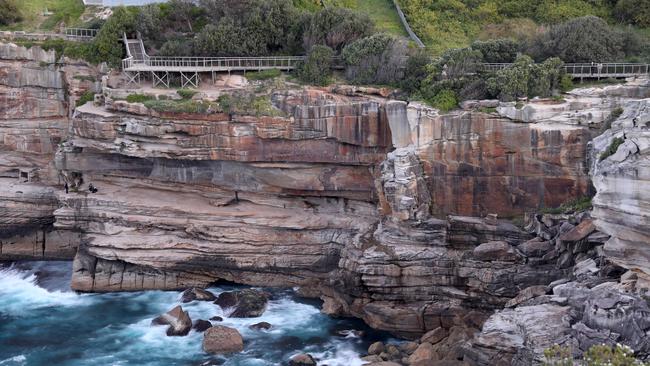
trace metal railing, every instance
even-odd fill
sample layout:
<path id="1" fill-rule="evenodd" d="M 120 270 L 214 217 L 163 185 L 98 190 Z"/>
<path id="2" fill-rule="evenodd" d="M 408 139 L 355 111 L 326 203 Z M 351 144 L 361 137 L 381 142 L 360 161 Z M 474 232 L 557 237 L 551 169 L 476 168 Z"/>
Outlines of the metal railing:
<path id="1" fill-rule="evenodd" d="M 562 66 L 565 73 L 574 77 L 614 77 L 637 76 L 650 74 L 650 64 L 632 63 L 569 63 Z M 510 63 L 486 63 L 482 65 L 482 71 L 489 72 L 497 71 L 508 68 L 514 64 Z"/>
<path id="2" fill-rule="evenodd" d="M 64 33 L 66 37 L 81 38 L 93 38 L 97 35 L 98 31 L 98 29 L 76 28 L 65 28 Z"/>
<path id="3" fill-rule="evenodd" d="M 277 56 L 275 57 L 218 57 L 214 58 L 194 57 L 147 57 L 143 60 L 137 60 L 132 57 L 127 58 L 122 61 L 122 65 L 124 70 L 134 69 L 143 70 L 150 68 L 161 69 L 168 71 L 176 71 L 181 69 L 185 71 L 224 70 L 257 70 L 273 68 L 284 69 L 292 69 L 296 67 L 298 63 L 305 60 L 305 56 Z"/>

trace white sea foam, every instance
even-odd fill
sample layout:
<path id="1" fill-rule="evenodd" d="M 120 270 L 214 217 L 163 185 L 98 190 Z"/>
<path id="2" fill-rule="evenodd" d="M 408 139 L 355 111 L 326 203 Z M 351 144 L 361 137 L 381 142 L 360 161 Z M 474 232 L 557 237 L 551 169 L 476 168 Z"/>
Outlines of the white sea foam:
<path id="1" fill-rule="evenodd" d="M 19 355 L 3 360 L 0 361 L 0 365 L 8 365 L 6 366 L 15 365 L 24 365 L 27 359 L 24 355 Z"/>
<path id="2" fill-rule="evenodd" d="M 79 295 L 73 292 L 49 291 L 41 287 L 36 284 L 36 276 L 13 268 L 9 268 L 0 270 L 0 308 L 3 312 L 13 316 L 17 316 L 28 315 L 33 309 L 37 308 L 53 306 L 77 306 L 91 301 L 91 297 Z"/>

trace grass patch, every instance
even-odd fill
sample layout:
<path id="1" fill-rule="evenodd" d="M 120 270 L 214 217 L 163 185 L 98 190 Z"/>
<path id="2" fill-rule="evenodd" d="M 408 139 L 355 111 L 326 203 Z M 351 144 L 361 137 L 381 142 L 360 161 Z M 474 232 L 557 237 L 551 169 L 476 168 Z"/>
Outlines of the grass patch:
<path id="1" fill-rule="evenodd" d="M 68 27 L 82 24 L 80 19 L 85 10 L 82 0 L 20 0 L 16 2 L 23 19 L 21 22 L 16 23 L 6 26 L 0 28 L 4 30 L 24 30 L 28 31 L 41 30 L 54 30 L 58 24 L 62 22 Z M 43 14 L 46 10 L 54 14 L 46 16 Z"/>
<path id="2" fill-rule="evenodd" d="M 201 101 L 182 99 L 184 100 L 147 100 L 142 103 L 148 108 L 158 112 L 187 113 L 193 113 L 204 114 L 212 112 L 220 112 L 218 104 Z"/>
<path id="3" fill-rule="evenodd" d="M 95 93 L 94 93 L 91 91 L 87 91 L 81 95 L 80 99 L 75 102 L 76 106 L 78 107 L 83 105 L 94 100 Z"/>
<path id="4" fill-rule="evenodd" d="M 130 103 L 143 103 L 147 101 L 154 100 L 155 100 L 155 97 L 149 95 L 139 94 L 132 94 L 127 96 L 126 101 Z"/>
<path id="5" fill-rule="evenodd" d="M 246 73 L 245 77 L 249 80 L 267 80 L 275 78 L 280 76 L 282 72 L 278 69 L 270 69 L 268 70 L 262 70 L 264 71 Z"/>
<path id="6" fill-rule="evenodd" d="M 73 79 L 83 81 L 95 82 L 96 80 L 96 78 L 90 75 L 77 75 L 73 76 Z"/>
<path id="7" fill-rule="evenodd" d="M 619 137 L 615 137 L 612 141 L 607 149 L 600 155 L 599 160 L 599 161 L 603 161 L 604 160 L 608 157 L 616 153 L 620 145 L 624 143 L 624 139 Z"/>
<path id="8" fill-rule="evenodd" d="M 326 7 L 343 7 L 367 14 L 371 19 L 375 25 L 377 30 L 399 36 L 408 36 L 408 35 L 402 24 L 394 6 L 392 0 L 322 0 Z M 322 9 L 320 0 L 293 0 L 293 4 L 297 7 L 311 12 L 315 12 Z"/>
<path id="9" fill-rule="evenodd" d="M 222 110 L 227 113 L 234 113 L 246 115 L 252 115 L 259 116 L 263 115 L 268 116 L 280 116 L 284 114 L 273 106 L 268 95 L 258 96 L 251 94 L 245 94 L 239 93 L 237 94 L 225 94 L 220 96 L 217 100 Z"/>
<path id="10" fill-rule="evenodd" d="M 540 210 L 541 213 L 546 214 L 565 214 L 584 211 L 592 208 L 592 198 L 585 196 L 568 201 L 564 203 L 560 206 L 555 208 L 544 208 Z"/>

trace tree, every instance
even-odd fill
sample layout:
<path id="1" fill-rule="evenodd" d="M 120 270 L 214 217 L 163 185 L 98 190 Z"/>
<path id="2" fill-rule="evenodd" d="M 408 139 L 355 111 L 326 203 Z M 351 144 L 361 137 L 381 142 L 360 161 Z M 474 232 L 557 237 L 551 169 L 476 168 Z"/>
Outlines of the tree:
<path id="1" fill-rule="evenodd" d="M 475 74 L 479 69 L 483 61 L 483 56 L 480 51 L 469 48 L 448 49 L 436 63 L 436 71 L 438 71 L 443 79 L 459 78 L 471 74 Z"/>
<path id="2" fill-rule="evenodd" d="M 124 53 L 124 46 L 120 41 L 125 33 L 132 33 L 135 29 L 137 9 L 122 7 L 118 7 L 113 10 L 112 15 L 104 24 L 93 41 L 92 46 L 93 50 L 94 60 L 89 61 L 106 62 L 113 66 L 119 65 Z"/>
<path id="3" fill-rule="evenodd" d="M 551 58 L 540 64 L 536 64 L 530 56 L 519 56 L 513 65 L 505 69 L 500 70 L 487 80 L 487 89 L 493 95 L 504 101 L 512 101 L 521 97 L 536 97 L 534 96 L 546 97 L 551 96 L 554 92 L 560 88 L 560 83 L 562 76 L 562 61 L 557 58 Z"/>
<path id="4" fill-rule="evenodd" d="M 613 29 L 603 20 L 592 15 L 573 19 L 555 26 L 534 41 L 527 53 L 533 55 L 537 61 L 552 57 L 559 57 L 565 62 L 604 62 L 620 60 L 623 56 L 623 40 L 620 33 Z"/>
<path id="5" fill-rule="evenodd" d="M 472 43 L 471 48 L 474 50 L 480 51 L 483 56 L 483 62 L 492 63 L 511 63 L 517 58 L 518 43 L 510 39 L 492 39 L 494 40 L 482 41 L 476 41 Z"/>
<path id="6" fill-rule="evenodd" d="M 356 13 L 346 8 L 334 7 L 329 7 L 312 14 L 308 25 L 305 30 L 304 37 L 304 48 L 308 49 L 317 44 L 326 45 L 336 51 L 339 52 L 348 44 L 360 38 L 368 36 L 373 32 L 373 24 L 371 20 L 367 15 Z"/>
<path id="7" fill-rule="evenodd" d="M 630 0 L 619 0 L 614 7 L 613 14 L 618 21 L 625 24 L 634 24 L 640 27 L 650 27 L 650 2 L 646 1 Z"/>
<path id="8" fill-rule="evenodd" d="M 16 0 L 0 0 L 0 25 L 8 25 L 22 20 L 22 16 L 17 5 Z"/>
<path id="9" fill-rule="evenodd" d="M 395 85 L 402 79 L 404 67 L 406 62 L 405 56 L 408 51 L 408 45 L 404 40 L 398 39 L 383 33 L 379 33 L 374 35 L 356 40 L 345 47 L 342 52 L 341 55 L 346 64 L 346 77 L 354 83 L 361 84 L 390 84 Z"/>
<path id="10" fill-rule="evenodd" d="M 323 45 L 316 45 L 310 50 L 304 63 L 299 66 L 297 70 L 297 77 L 301 80 L 306 83 L 317 85 L 326 85 L 332 73 L 331 69 L 334 52 L 331 48 Z"/>

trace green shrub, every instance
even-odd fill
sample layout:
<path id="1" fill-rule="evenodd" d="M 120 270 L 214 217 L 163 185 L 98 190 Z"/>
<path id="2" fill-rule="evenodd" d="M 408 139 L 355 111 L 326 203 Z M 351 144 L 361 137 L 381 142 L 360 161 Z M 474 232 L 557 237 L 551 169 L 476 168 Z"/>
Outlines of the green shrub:
<path id="1" fill-rule="evenodd" d="M 431 105 L 443 112 L 447 112 L 457 107 L 458 103 L 457 99 L 456 94 L 453 90 L 446 89 L 437 93 L 430 102 Z"/>
<path id="2" fill-rule="evenodd" d="M 323 45 L 315 45 L 310 51 L 305 61 L 299 65 L 296 71 L 296 76 L 303 82 L 315 85 L 327 85 L 332 74 L 331 65 L 332 67 L 332 58 L 335 52 L 330 48 Z"/>
<path id="3" fill-rule="evenodd" d="M 511 63 L 517 58 L 518 44 L 514 40 L 508 39 L 492 39 L 494 40 L 480 41 L 476 41 L 471 44 L 471 48 L 474 50 L 480 51 L 483 56 L 483 62 L 492 63 Z"/>
<path id="4" fill-rule="evenodd" d="M 273 107 L 270 99 L 268 95 L 260 96 L 256 96 L 255 94 L 246 92 L 238 92 L 240 93 L 228 94 L 224 94 L 218 97 L 217 102 L 221 110 L 226 113 L 235 113 L 244 115 L 267 116 L 277 116 L 282 115 L 282 112 Z"/>
<path id="5" fill-rule="evenodd" d="M 574 85 L 572 79 L 570 75 L 562 75 L 559 82 L 560 90 L 563 92 L 567 92 L 573 89 Z"/>
<path id="6" fill-rule="evenodd" d="M 602 127 L 601 128 L 601 132 L 605 132 L 606 130 L 610 129 L 613 122 L 621 116 L 624 111 L 622 107 L 618 107 L 614 109 L 603 123 Z"/>
<path id="7" fill-rule="evenodd" d="M 212 103 L 201 101 L 189 100 L 183 99 L 185 100 L 148 100 L 143 103 L 148 108 L 158 112 L 185 113 L 193 113 L 204 114 L 213 111 L 219 111 L 218 105 Z"/>
<path id="8" fill-rule="evenodd" d="M 126 101 L 130 103 L 143 103 L 150 100 L 154 100 L 155 99 L 153 96 L 141 94 L 132 94 L 127 96 Z"/>
<path id="9" fill-rule="evenodd" d="M 95 93 L 94 93 L 91 91 L 85 91 L 76 102 L 76 106 L 78 107 L 83 105 L 94 100 Z"/>
<path id="10" fill-rule="evenodd" d="M 615 137 L 610 144 L 606 150 L 602 153 L 601 154 L 599 158 L 599 162 L 604 160 L 608 157 L 616 153 L 620 145 L 624 143 L 624 139 L 619 137 Z"/>
<path id="11" fill-rule="evenodd" d="M 547 32 L 542 35 L 532 43 L 532 46 L 528 48 L 527 53 L 533 56 L 537 61 L 552 57 L 558 57 L 565 62 L 602 62 L 615 61 L 623 57 L 624 38 L 621 33 L 612 28 L 603 20 L 594 16 L 587 16 L 576 18 L 554 26 Z"/>
<path id="12" fill-rule="evenodd" d="M 555 208 L 544 208 L 540 210 L 541 213 L 550 214 L 561 214 L 579 212 L 587 210 L 592 207 L 592 198 L 585 196 L 570 200 Z"/>
<path id="13" fill-rule="evenodd" d="M 199 92 L 189 89 L 179 89 L 178 88 L 177 93 L 182 99 L 186 99 L 186 100 L 190 99 Z"/>
<path id="14" fill-rule="evenodd" d="M 22 19 L 22 15 L 19 10 L 16 0 L 0 0 L 0 25 L 9 25 L 18 22 Z"/>
<path id="15" fill-rule="evenodd" d="M 572 353 L 570 348 L 557 345 L 552 346 L 544 351 L 544 359 L 542 363 L 543 366 L 649 366 L 650 364 L 635 359 L 633 350 L 627 346 L 619 344 L 613 346 L 603 345 L 595 345 L 591 347 L 578 359 L 574 360 Z"/>
<path id="16" fill-rule="evenodd" d="M 552 95 L 555 90 L 561 88 L 561 70 L 562 62 L 556 58 L 549 59 L 540 64 L 536 64 L 529 56 L 520 56 L 510 67 L 498 71 L 486 80 L 488 91 L 493 95 L 504 101 L 512 101 L 518 98 L 527 97 L 531 98 L 536 96 L 543 97 L 548 97 Z"/>
<path id="17" fill-rule="evenodd" d="M 373 31 L 373 25 L 368 15 L 357 13 L 345 8 L 335 7 L 327 7 L 311 15 L 304 30 L 303 41 L 306 49 L 310 49 L 316 45 L 325 45 L 336 51 L 340 51 L 347 45 L 358 39 L 371 35 Z"/>
<path id="18" fill-rule="evenodd" d="M 250 80 L 267 80 L 272 79 L 278 77 L 282 74 L 281 70 L 277 69 L 269 69 L 267 70 L 263 70 L 258 72 L 254 72 L 246 73 L 246 78 Z"/>

